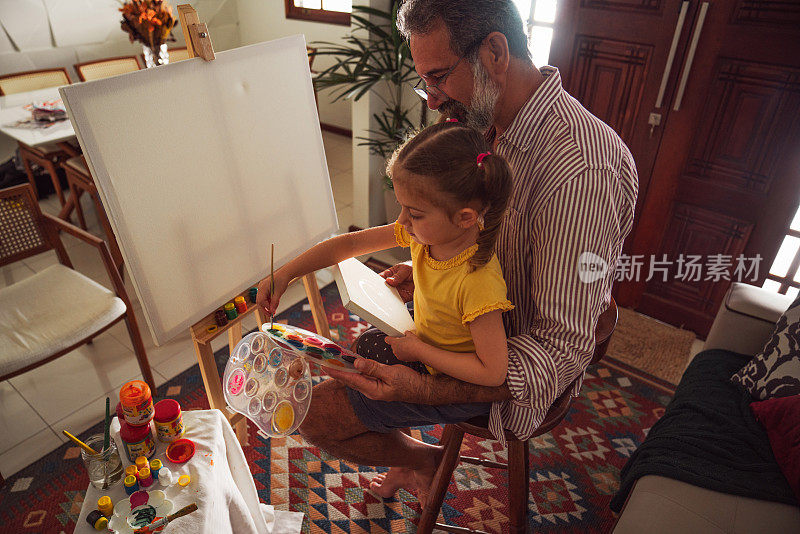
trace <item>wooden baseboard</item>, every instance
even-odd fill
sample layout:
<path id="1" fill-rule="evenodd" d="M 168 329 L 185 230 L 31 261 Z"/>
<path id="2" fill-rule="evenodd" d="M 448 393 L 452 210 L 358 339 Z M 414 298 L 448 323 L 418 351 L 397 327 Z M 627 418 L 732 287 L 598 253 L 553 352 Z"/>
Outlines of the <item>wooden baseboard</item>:
<path id="1" fill-rule="evenodd" d="M 328 131 L 336 134 L 346 136 L 352 138 L 352 130 L 346 129 L 338 126 L 320 122 L 320 125 L 322 130 Z"/>

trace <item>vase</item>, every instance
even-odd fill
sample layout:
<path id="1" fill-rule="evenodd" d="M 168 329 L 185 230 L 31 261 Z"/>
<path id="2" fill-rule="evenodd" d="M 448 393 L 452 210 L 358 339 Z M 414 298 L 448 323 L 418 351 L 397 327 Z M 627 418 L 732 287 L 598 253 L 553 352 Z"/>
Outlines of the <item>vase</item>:
<path id="1" fill-rule="evenodd" d="M 159 47 L 151 48 L 147 45 L 143 45 L 143 54 L 145 61 L 145 66 L 149 68 L 169 63 L 169 57 L 167 45 L 162 43 Z"/>

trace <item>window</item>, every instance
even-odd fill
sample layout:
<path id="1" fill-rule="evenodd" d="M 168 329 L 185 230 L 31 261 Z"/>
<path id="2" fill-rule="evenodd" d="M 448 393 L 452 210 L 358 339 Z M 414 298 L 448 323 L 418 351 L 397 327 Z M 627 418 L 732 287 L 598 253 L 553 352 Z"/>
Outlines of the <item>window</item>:
<path id="1" fill-rule="evenodd" d="M 787 294 L 791 296 L 796 296 L 800 290 L 800 206 L 797 211 L 784 238 L 781 246 L 762 287 L 783 294 Z"/>
<path id="2" fill-rule="evenodd" d="M 520 12 L 522 20 L 526 27 L 526 32 L 533 62 L 537 68 L 548 64 L 551 43 L 556 12 L 557 0 L 513 0 Z"/>
<path id="3" fill-rule="evenodd" d="M 350 26 L 350 14 L 352 10 L 352 0 L 285 0 L 286 4 L 286 19 L 297 19 Z"/>

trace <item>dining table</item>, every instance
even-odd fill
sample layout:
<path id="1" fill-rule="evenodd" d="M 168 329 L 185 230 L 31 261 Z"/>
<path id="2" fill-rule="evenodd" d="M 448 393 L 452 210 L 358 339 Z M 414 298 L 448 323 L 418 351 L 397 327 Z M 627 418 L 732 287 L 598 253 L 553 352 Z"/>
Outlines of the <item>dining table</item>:
<path id="1" fill-rule="evenodd" d="M 57 86 L 43 89 L 0 96 L 0 133 L 31 147 L 39 147 L 53 143 L 72 157 L 80 155 L 77 145 L 72 143 L 76 140 L 76 135 L 69 118 L 54 122 L 46 127 L 32 127 L 18 122 L 31 118 L 30 103 L 58 100 L 61 99 Z M 69 195 L 58 216 L 67 221 L 75 206 L 73 195 Z"/>

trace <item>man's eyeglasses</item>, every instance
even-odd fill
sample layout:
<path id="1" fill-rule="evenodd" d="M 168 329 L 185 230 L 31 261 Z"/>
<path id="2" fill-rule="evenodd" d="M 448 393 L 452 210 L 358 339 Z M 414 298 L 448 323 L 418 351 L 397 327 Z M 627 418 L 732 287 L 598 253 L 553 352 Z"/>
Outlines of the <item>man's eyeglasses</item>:
<path id="1" fill-rule="evenodd" d="M 436 83 L 429 85 L 421 78 L 412 88 L 422 99 L 427 100 L 429 95 L 439 99 L 445 99 L 449 100 L 451 98 L 439 87 L 445 83 L 447 78 L 457 67 L 463 59 L 469 55 L 484 42 L 485 36 L 471 44 L 451 67 L 442 75 L 436 78 Z"/>

